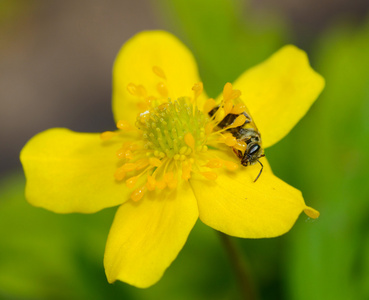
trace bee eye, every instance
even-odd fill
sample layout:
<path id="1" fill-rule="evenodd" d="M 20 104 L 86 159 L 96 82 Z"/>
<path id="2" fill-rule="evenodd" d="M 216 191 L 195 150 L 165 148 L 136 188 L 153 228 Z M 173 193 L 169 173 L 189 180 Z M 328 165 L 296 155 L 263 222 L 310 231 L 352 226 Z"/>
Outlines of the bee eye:
<path id="1" fill-rule="evenodd" d="M 254 146 L 253 144 L 248 152 L 249 155 L 251 155 L 257 152 L 260 148 L 261 147 L 257 144 L 254 144 Z"/>

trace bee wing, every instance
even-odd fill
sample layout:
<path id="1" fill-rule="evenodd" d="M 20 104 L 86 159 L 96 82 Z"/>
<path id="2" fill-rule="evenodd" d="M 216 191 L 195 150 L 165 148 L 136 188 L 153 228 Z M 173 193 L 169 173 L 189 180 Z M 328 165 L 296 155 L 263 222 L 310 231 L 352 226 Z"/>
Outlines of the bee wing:
<path id="1" fill-rule="evenodd" d="M 240 103 L 244 105 L 244 110 L 243 114 L 244 114 L 248 122 L 242 127 L 246 128 L 252 128 L 257 132 L 259 133 L 258 129 L 248 109 L 246 105 L 242 99 L 238 98 L 236 102 L 236 103 Z"/>

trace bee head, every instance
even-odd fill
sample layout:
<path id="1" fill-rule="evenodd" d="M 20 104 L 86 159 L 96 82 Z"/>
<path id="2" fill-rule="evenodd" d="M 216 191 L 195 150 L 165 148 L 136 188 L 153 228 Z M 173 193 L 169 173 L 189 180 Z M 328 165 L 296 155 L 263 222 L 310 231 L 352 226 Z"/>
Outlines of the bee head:
<path id="1" fill-rule="evenodd" d="M 255 142 L 252 142 L 247 145 L 247 148 L 241 160 L 241 164 L 245 166 L 252 165 L 261 157 L 264 156 L 263 151 L 259 143 Z"/>

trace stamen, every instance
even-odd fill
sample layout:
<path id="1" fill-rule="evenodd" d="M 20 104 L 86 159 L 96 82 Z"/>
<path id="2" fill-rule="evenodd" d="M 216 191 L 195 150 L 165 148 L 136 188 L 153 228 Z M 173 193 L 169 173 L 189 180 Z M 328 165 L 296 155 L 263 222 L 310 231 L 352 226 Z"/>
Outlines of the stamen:
<path id="1" fill-rule="evenodd" d="M 224 107 L 224 114 L 227 115 L 230 113 L 233 107 L 233 102 L 230 100 L 229 100 L 225 102 Z"/>
<path id="2" fill-rule="evenodd" d="M 222 121 L 223 120 L 225 116 L 225 112 L 223 108 L 219 108 L 216 113 L 215 116 L 215 121 L 218 123 Z"/>
<path id="3" fill-rule="evenodd" d="M 166 188 L 175 189 L 181 180 L 189 181 L 193 172 L 198 173 L 208 180 L 216 180 L 219 175 L 211 169 L 224 168 L 233 171 L 239 166 L 235 163 L 230 161 L 225 161 L 215 156 L 210 157 L 204 153 L 208 150 L 208 145 L 214 143 L 222 143 L 244 152 L 247 147 L 246 143 L 238 140 L 229 132 L 222 132 L 232 128 L 239 127 L 245 123 L 246 118 L 242 112 L 246 109 L 240 104 L 232 101 L 240 95 L 239 91 L 233 89 L 232 84 L 228 83 L 224 86 L 222 102 L 217 106 L 215 100 L 211 98 L 206 101 L 202 111 L 198 109 L 196 101 L 203 91 L 203 86 L 201 82 L 195 84 L 192 89 L 194 93 L 194 98 L 184 97 L 174 100 L 168 99 L 168 89 L 165 81 L 167 77 L 163 70 L 156 65 L 152 69 L 153 73 L 163 80 L 156 85 L 156 89 L 160 97 L 156 98 L 147 94 L 146 89 L 141 85 L 129 83 L 127 89 L 131 95 L 138 97 L 143 112 L 137 117 L 136 126 L 142 133 L 141 140 L 124 143 L 117 152 L 117 156 L 123 160 L 113 176 L 118 182 L 126 178 L 125 183 L 128 188 L 140 187 L 132 192 L 131 199 L 136 202 L 143 198 L 147 191 L 162 190 Z M 114 136 L 132 128 L 129 123 L 123 120 L 119 120 L 116 125 L 119 130 L 115 132 L 109 131 L 101 134 L 102 140 L 107 140 Z M 239 112 L 233 123 L 227 127 L 218 128 L 217 124 L 223 120 L 227 114 Z M 215 111 L 211 118 L 207 115 L 211 110 Z M 146 182 L 139 184 L 139 177 Z"/>
<path id="4" fill-rule="evenodd" d="M 118 129 L 120 129 L 125 130 L 130 129 L 132 128 L 130 124 L 126 121 L 119 120 L 116 125 Z"/>
<path id="5" fill-rule="evenodd" d="M 127 86 L 127 89 L 130 94 L 134 96 L 137 96 L 137 89 L 135 84 L 131 83 L 130 82 Z"/>
<path id="6" fill-rule="evenodd" d="M 134 202 L 138 202 L 143 197 L 145 193 L 147 188 L 145 187 L 147 186 L 142 186 L 141 188 L 137 189 L 131 194 L 131 198 Z"/>
<path id="7" fill-rule="evenodd" d="M 237 168 L 238 170 L 239 164 L 236 163 L 231 161 L 223 161 L 224 165 L 227 169 L 231 171 L 235 171 Z"/>
<path id="8" fill-rule="evenodd" d="M 149 160 L 150 165 L 154 166 L 155 167 L 159 167 L 162 163 L 162 161 L 157 158 L 153 157 L 150 157 Z"/>
<path id="9" fill-rule="evenodd" d="M 126 174 L 127 173 L 123 170 L 121 169 L 123 168 L 119 168 L 115 171 L 114 176 L 117 181 L 120 181 L 124 179 Z"/>
<path id="10" fill-rule="evenodd" d="M 203 83 L 201 82 L 199 82 L 195 84 L 192 88 L 192 91 L 193 89 L 195 95 L 195 99 L 199 96 L 200 96 L 203 91 Z"/>
<path id="11" fill-rule="evenodd" d="M 243 113 L 246 109 L 246 107 L 243 103 L 239 103 L 235 105 L 234 106 L 231 112 L 233 114 L 239 114 Z"/>
<path id="12" fill-rule="evenodd" d="M 233 100 L 239 98 L 241 95 L 241 91 L 239 90 L 233 90 L 231 94 L 231 100 Z"/>
<path id="13" fill-rule="evenodd" d="M 221 168 L 223 166 L 223 162 L 219 159 L 213 159 L 211 160 L 206 164 L 203 166 L 210 168 Z"/>
<path id="14" fill-rule="evenodd" d="M 157 90 L 160 95 L 164 98 L 168 98 L 168 90 L 165 83 L 163 82 L 161 82 L 157 84 Z"/>
<path id="15" fill-rule="evenodd" d="M 125 164 L 121 167 L 123 171 L 127 172 L 134 171 L 136 169 L 137 165 L 134 163 L 127 163 Z"/>
<path id="16" fill-rule="evenodd" d="M 148 167 L 149 161 L 147 158 L 143 158 L 137 161 L 136 162 L 136 170 L 140 170 L 145 168 L 147 165 Z"/>
<path id="17" fill-rule="evenodd" d="M 131 151 L 129 150 L 124 149 L 126 148 L 122 148 L 117 150 L 116 154 L 118 158 L 123 158 L 132 159 L 133 157 L 133 155 Z"/>
<path id="18" fill-rule="evenodd" d="M 206 135 L 210 135 L 212 133 L 215 126 L 216 125 L 210 122 L 206 124 L 205 127 L 205 133 Z"/>
<path id="19" fill-rule="evenodd" d="M 216 180 L 218 176 L 217 173 L 213 172 L 200 172 L 200 174 L 204 176 L 207 179 L 212 180 Z"/>
<path id="20" fill-rule="evenodd" d="M 151 191 L 155 190 L 156 186 L 156 181 L 154 177 L 150 175 L 147 176 L 147 181 L 146 185 L 148 190 Z"/>
<path id="21" fill-rule="evenodd" d="M 226 145 L 232 147 L 237 143 L 237 139 L 233 136 L 230 134 L 224 134 L 223 137 L 224 135 L 224 140 L 223 140 Z"/>
<path id="22" fill-rule="evenodd" d="M 136 184 L 138 180 L 139 176 L 135 176 L 133 177 L 132 177 L 126 180 L 126 186 L 129 188 L 133 188 Z"/>
<path id="23" fill-rule="evenodd" d="M 182 179 L 188 181 L 188 180 L 191 176 L 192 165 L 191 162 L 187 161 L 188 162 L 183 162 L 182 167 Z"/>
<path id="24" fill-rule="evenodd" d="M 216 103 L 214 99 L 210 98 L 205 102 L 203 109 L 203 111 L 206 115 L 207 114 L 216 106 Z"/>
<path id="25" fill-rule="evenodd" d="M 192 134 L 191 133 L 188 133 L 184 136 L 184 140 L 187 145 L 193 150 L 191 151 L 194 151 L 195 145 L 195 140 Z"/>
<path id="26" fill-rule="evenodd" d="M 166 80 L 166 76 L 164 72 L 160 67 L 156 66 L 155 65 L 152 69 L 155 74 L 159 77 L 165 80 Z"/>
<path id="27" fill-rule="evenodd" d="M 100 138 L 105 141 L 110 139 L 116 135 L 118 134 L 115 132 L 110 131 L 106 131 L 102 133 L 101 132 Z"/>
<path id="28" fill-rule="evenodd" d="M 246 119 L 245 115 L 242 114 L 238 116 L 231 125 L 227 126 L 227 129 L 234 128 L 241 126 L 245 123 L 247 119 Z"/>
<path id="29" fill-rule="evenodd" d="M 233 88 L 231 83 L 227 82 L 229 83 L 226 83 L 223 89 L 223 100 L 225 101 L 230 100 Z"/>
<path id="30" fill-rule="evenodd" d="M 247 144 L 245 142 L 241 141 L 237 141 L 237 142 L 233 147 L 243 152 L 247 149 Z"/>

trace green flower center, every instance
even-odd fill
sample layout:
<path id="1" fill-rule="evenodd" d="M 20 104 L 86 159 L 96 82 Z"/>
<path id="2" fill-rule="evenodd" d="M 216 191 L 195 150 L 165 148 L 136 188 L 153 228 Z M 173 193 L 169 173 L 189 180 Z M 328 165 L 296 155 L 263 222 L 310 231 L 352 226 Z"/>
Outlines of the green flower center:
<path id="1" fill-rule="evenodd" d="M 143 138 L 145 142 L 145 149 L 153 151 L 155 156 L 159 158 L 165 158 L 163 157 L 173 158 L 177 160 L 184 160 L 189 155 L 196 151 L 201 151 L 206 150 L 205 142 L 206 144 L 205 125 L 208 117 L 202 112 L 198 110 L 197 106 L 194 106 L 189 98 L 182 97 L 173 102 L 169 100 L 167 103 L 161 104 L 139 115 L 137 119 L 136 126 L 143 131 Z"/>

